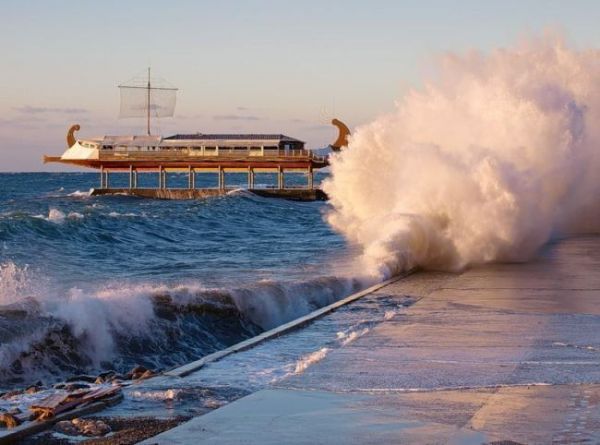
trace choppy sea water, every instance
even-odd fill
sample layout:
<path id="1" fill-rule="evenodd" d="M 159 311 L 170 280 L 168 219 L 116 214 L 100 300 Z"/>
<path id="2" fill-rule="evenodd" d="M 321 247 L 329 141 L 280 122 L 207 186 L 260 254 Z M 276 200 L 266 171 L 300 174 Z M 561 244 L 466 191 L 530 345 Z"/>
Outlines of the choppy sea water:
<path id="1" fill-rule="evenodd" d="M 70 374 L 108 369 L 125 370 L 138 363 L 159 370 L 179 365 L 230 345 L 337 300 L 364 285 L 344 272 L 351 253 L 344 240 L 323 221 L 329 205 L 322 202 L 304 203 L 258 197 L 240 190 L 223 197 L 194 201 L 149 200 L 122 196 L 89 197 L 89 189 L 98 183 L 97 173 L 25 173 L 21 174 L 0 174 L 0 387 L 9 387 L 39 379 L 50 384 Z M 227 175 L 228 185 L 245 184 L 245 175 Z M 185 185 L 186 175 L 170 175 L 171 186 Z M 199 174 L 197 187 L 210 186 L 214 178 Z M 255 181 L 265 187 L 275 181 L 266 174 Z M 151 185 L 152 175 L 142 175 L 142 185 Z M 125 175 L 115 175 L 112 186 L 125 181 Z M 307 179 L 298 175 L 288 180 L 300 184 Z"/>

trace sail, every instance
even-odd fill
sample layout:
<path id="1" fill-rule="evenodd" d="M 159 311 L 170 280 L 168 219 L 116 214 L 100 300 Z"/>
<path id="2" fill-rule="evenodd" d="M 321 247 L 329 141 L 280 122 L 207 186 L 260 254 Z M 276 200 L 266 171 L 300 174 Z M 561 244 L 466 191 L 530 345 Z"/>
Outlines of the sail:
<path id="1" fill-rule="evenodd" d="M 120 85 L 120 110 L 119 117 L 123 118 L 146 117 L 149 109 L 151 117 L 169 117 L 173 116 L 176 102 L 176 88 L 161 88 L 142 86 L 136 86 Z"/>

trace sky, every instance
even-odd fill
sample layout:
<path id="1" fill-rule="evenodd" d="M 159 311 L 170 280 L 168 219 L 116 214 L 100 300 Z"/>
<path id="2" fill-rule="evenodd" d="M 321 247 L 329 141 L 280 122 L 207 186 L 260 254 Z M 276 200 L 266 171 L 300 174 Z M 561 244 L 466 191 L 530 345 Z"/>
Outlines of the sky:
<path id="1" fill-rule="evenodd" d="M 156 1 L 150 0 L 54 1 L 0 0 L 0 171 L 77 171 L 72 167 L 41 163 L 43 154 L 60 155 L 66 147 L 65 134 L 73 123 L 81 124 L 80 138 L 113 134 L 145 134 L 144 119 L 119 119 L 119 94 L 117 86 L 151 66 L 154 74 L 179 88 L 175 116 L 159 120 L 152 132 L 167 135 L 177 132 L 258 132 L 281 133 L 306 141 L 309 148 L 323 147 L 334 140 L 337 131 L 326 122 L 335 115 L 353 128 L 393 109 L 395 101 L 411 88 L 420 88 L 424 74 L 438 55 L 446 52 L 485 51 L 514 44 L 519 38 L 538 35 L 549 29 L 561 31 L 569 42 L 580 47 L 600 47 L 600 1 L 468 0 L 373 1 L 335 0 Z"/>

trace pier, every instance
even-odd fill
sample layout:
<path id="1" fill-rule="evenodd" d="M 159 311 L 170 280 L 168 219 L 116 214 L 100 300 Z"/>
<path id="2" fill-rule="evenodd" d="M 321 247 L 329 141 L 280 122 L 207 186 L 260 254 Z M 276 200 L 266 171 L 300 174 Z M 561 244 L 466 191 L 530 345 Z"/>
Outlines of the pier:
<path id="1" fill-rule="evenodd" d="M 197 160 L 184 166 L 171 155 L 170 160 L 154 167 L 148 161 L 146 165 L 134 164 L 123 166 L 123 158 L 116 160 L 106 157 L 100 165 L 99 187 L 93 189 L 92 196 L 117 194 L 159 199 L 199 199 L 224 195 L 239 188 L 228 186 L 226 179 L 226 173 L 244 174 L 247 178 L 244 189 L 260 196 L 302 201 L 326 200 L 327 196 L 322 190 L 315 186 L 313 161 L 321 159 L 304 150 L 277 153 L 273 159 L 257 161 L 249 158 L 249 152 L 241 156 L 238 149 L 237 157 L 215 167 L 213 159 Z M 258 173 L 274 174 L 276 183 L 268 187 L 256 188 L 255 179 Z M 204 174 L 215 178 L 214 187 L 197 188 L 198 176 Z M 169 176 L 173 173 L 186 176 L 186 188 L 171 186 Z M 286 175 L 303 175 L 306 179 L 305 185 L 297 185 L 291 186 L 286 184 Z M 112 179 L 115 175 L 127 176 L 127 187 L 112 187 Z M 153 177 L 149 182 L 155 182 L 155 187 L 139 187 L 141 174 Z M 177 153 L 178 156 L 185 156 L 185 153 Z M 222 151 L 219 156 L 223 156 Z"/>
<path id="2" fill-rule="evenodd" d="M 168 117 L 174 114 L 177 87 L 154 85 L 149 67 L 146 78 L 141 84 L 138 78 L 119 86 L 121 97 L 121 117 L 144 117 L 146 121 L 146 135 L 106 135 L 102 137 L 79 139 L 74 134 L 82 129 L 79 124 L 71 125 L 66 134 L 67 150 L 60 156 L 43 156 L 43 163 L 58 163 L 96 169 L 100 172 L 99 188 L 93 189 L 92 195 L 120 194 L 157 199 L 199 199 L 227 194 L 229 190 L 225 178 L 227 173 L 244 173 L 247 177 L 247 190 L 258 195 L 265 197 L 304 201 L 326 200 L 327 196 L 323 191 L 315 187 L 314 171 L 329 166 L 329 156 L 322 156 L 306 149 L 304 141 L 279 133 L 183 133 L 165 137 L 151 133 L 151 117 Z M 338 152 L 348 145 L 349 128 L 337 118 L 332 118 L 331 123 L 338 131 L 337 139 L 327 147 L 333 152 Z M 256 186 L 256 175 L 262 173 L 276 174 L 276 185 L 267 188 Z M 169 173 L 183 173 L 187 173 L 187 187 L 171 187 L 168 180 Z M 211 174 L 217 177 L 214 188 L 198 188 L 196 179 L 199 174 Z M 306 178 L 305 186 L 285 186 L 287 174 L 303 174 Z M 128 177 L 128 185 L 117 187 L 111 185 L 111 175 L 126 173 Z M 154 186 L 140 186 L 141 174 L 155 175 Z"/>
<path id="3" fill-rule="evenodd" d="M 231 191 L 231 185 L 226 183 L 226 175 L 232 173 L 246 175 L 244 188 L 260 196 L 304 201 L 327 200 L 326 194 L 315 185 L 315 171 L 328 166 L 329 159 L 304 148 L 305 142 L 282 134 L 179 134 L 167 137 L 155 136 L 107 136 L 96 139 L 76 139 L 74 133 L 80 129 L 79 125 L 73 125 L 67 133 L 68 149 L 60 156 L 44 156 L 44 162 L 54 162 L 99 170 L 99 186 L 93 190 L 93 195 L 121 194 L 158 199 L 195 199 L 223 195 Z M 339 151 L 347 142 L 348 128 L 338 120 L 333 120 L 339 132 L 338 140 L 331 145 L 332 150 Z M 257 186 L 255 177 L 259 174 L 269 174 L 274 176 L 276 184 Z M 187 179 L 185 186 L 171 184 L 170 174 L 186 175 Z M 303 175 L 306 183 L 290 185 L 285 181 L 289 175 Z M 198 183 L 206 184 L 211 181 L 199 181 L 200 174 L 214 176 L 214 187 L 198 187 Z M 121 178 L 119 187 L 112 184 L 115 177 Z M 126 184 L 121 180 L 126 176 Z"/>
<path id="4" fill-rule="evenodd" d="M 91 196 L 116 195 L 134 196 L 142 198 L 160 199 L 183 200 L 202 199 L 219 196 L 223 196 L 238 189 L 217 188 L 213 189 L 209 188 L 197 189 L 163 189 L 141 188 L 129 189 L 131 188 L 96 188 L 91 191 Z M 281 189 L 269 188 L 263 189 L 246 189 L 247 191 L 259 196 L 269 198 L 277 198 L 295 201 L 324 201 L 328 199 L 327 195 L 319 188 L 308 189 L 296 188 Z"/>
<path id="5" fill-rule="evenodd" d="M 382 321 L 354 341 L 332 350 L 303 371 L 143 442 L 149 444 L 219 443 L 227 444 L 251 442 L 267 444 L 359 443 L 538 444 L 600 443 L 600 277 L 597 272 L 600 261 L 600 237 L 589 237 L 562 241 L 546 247 L 534 261 L 521 264 L 497 264 L 474 268 L 459 274 L 420 272 L 391 283 L 357 299 L 350 299 L 348 308 L 365 298 L 403 301 L 408 296 L 416 302 L 393 317 L 381 317 Z M 284 336 L 310 338 L 316 334 L 308 323 Z M 260 354 L 265 352 L 232 348 L 238 360 L 244 362 L 243 354 Z M 194 372 L 200 374 L 212 363 L 206 363 Z"/>

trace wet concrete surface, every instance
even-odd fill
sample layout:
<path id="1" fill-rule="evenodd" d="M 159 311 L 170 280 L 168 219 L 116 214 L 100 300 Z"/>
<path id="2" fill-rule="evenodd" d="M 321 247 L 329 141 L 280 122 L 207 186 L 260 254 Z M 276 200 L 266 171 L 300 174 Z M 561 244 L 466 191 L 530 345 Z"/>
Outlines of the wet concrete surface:
<path id="1" fill-rule="evenodd" d="M 411 296 L 419 301 L 403 312 L 373 327 L 369 332 L 343 347 L 334 350 L 302 372 L 278 381 L 270 389 L 257 392 L 147 441 L 151 443 L 444 443 L 476 444 L 509 441 L 531 444 L 564 443 L 600 443 L 600 237 L 589 237 L 562 241 L 546 248 L 539 258 L 529 263 L 492 265 L 472 269 L 460 274 L 419 273 L 376 291 L 382 298 Z"/>

